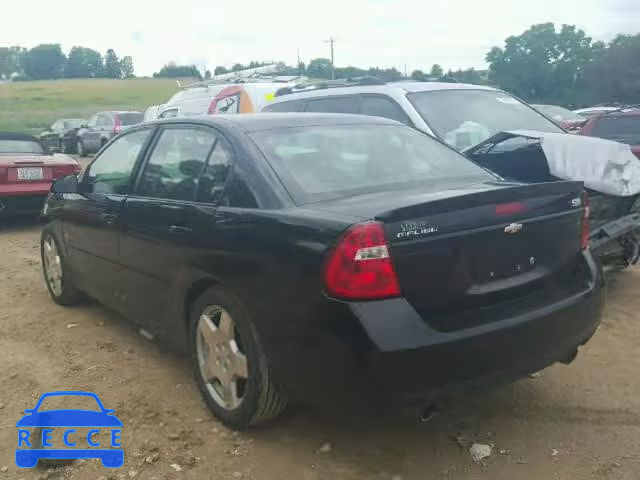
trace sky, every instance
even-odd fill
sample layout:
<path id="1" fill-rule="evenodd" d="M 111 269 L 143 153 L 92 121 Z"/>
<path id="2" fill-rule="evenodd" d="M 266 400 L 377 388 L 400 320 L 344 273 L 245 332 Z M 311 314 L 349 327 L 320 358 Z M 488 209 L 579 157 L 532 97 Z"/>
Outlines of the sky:
<path id="1" fill-rule="evenodd" d="M 22 0 L 18 2 L 3 2 L 0 20 L 0 46 L 19 45 L 29 48 L 41 43 L 60 43 L 66 53 L 74 44 L 89 47 L 104 53 L 110 47 L 120 56 L 133 56 L 136 76 L 150 75 L 166 63 L 191 64 L 212 70 L 218 65 L 276 60 L 296 64 L 298 50 L 304 62 L 317 57 L 329 58 L 329 45 L 325 41 L 331 36 L 335 38 L 335 62 L 337 66 L 378 67 L 428 70 L 435 62 L 446 68 L 485 68 L 484 55 L 493 46 L 502 46 L 507 36 L 520 33 L 533 24 L 547 22 L 575 24 L 596 40 L 609 40 L 618 33 L 640 33 L 640 0 L 313 0 L 238 0 L 234 2 L 183 0 L 178 1 L 114 0 L 99 2 L 72 0 Z"/>

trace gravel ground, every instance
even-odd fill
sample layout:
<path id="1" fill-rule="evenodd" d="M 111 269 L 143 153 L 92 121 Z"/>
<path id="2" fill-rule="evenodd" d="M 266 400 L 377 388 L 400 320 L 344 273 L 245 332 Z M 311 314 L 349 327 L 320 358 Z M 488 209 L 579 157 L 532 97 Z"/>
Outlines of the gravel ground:
<path id="1" fill-rule="evenodd" d="M 484 395 L 475 394 L 455 400 L 427 424 L 400 413 L 383 417 L 342 419 L 322 417 L 312 412 L 297 409 L 275 423 L 260 429 L 239 433 L 223 427 L 208 412 L 193 383 L 187 360 L 140 336 L 132 325 L 97 304 L 67 309 L 54 305 L 48 296 L 41 275 L 39 253 L 39 225 L 15 224 L 0 228 L 0 381 L 0 478 L 101 479 L 381 479 L 474 479 L 537 480 L 634 479 L 640 478 L 640 333 L 639 310 L 640 269 L 619 274 L 611 281 L 607 315 L 601 328 L 571 366 L 556 365 L 537 376 Z M 15 424 L 25 408 L 31 408 L 43 392 L 63 389 L 95 391 L 123 422 L 124 467 L 118 470 L 107 470 L 96 460 L 78 461 L 65 467 L 24 470 L 16 467 L 13 459 L 17 436 Z M 468 451 L 470 442 L 493 445 L 491 456 L 475 464 Z"/>

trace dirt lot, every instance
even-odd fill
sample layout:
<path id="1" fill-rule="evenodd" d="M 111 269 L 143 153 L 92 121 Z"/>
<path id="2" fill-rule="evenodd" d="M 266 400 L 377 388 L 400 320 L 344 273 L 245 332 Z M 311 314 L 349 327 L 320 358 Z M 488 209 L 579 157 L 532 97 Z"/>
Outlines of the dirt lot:
<path id="1" fill-rule="evenodd" d="M 489 394 L 456 400 L 429 423 L 422 424 L 408 415 L 338 420 L 298 409 L 268 428 L 239 433 L 223 428 L 207 411 L 194 386 L 186 360 L 143 338 L 130 324 L 97 304 L 67 309 L 52 304 L 41 277 L 38 241 L 40 227 L 32 225 L 0 226 L 0 380 L 0 478 L 137 479 L 439 479 L 580 479 L 636 479 L 640 478 L 640 314 L 640 270 L 618 275 L 610 286 L 608 314 L 598 333 L 571 366 L 555 366 L 534 377 Z M 95 391 L 123 422 L 124 468 L 117 470 L 105 470 L 97 460 L 77 461 L 70 468 L 18 470 L 13 459 L 17 436 L 15 425 L 24 408 L 31 408 L 42 392 L 62 389 Z M 495 445 L 492 457 L 476 465 L 462 446 L 468 439 Z"/>

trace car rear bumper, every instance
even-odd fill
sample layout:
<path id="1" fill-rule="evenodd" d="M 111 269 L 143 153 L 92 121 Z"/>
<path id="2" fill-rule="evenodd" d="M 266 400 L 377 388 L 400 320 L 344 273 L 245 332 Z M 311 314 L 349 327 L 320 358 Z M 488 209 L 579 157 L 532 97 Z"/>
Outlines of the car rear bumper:
<path id="1" fill-rule="evenodd" d="M 48 190 L 44 192 L 22 193 L 18 195 L 4 195 L 0 194 L 0 216 L 7 216 L 25 214 L 37 214 L 42 210 L 44 203 L 48 194 Z"/>
<path id="2" fill-rule="evenodd" d="M 353 336 L 339 340 L 324 336 L 310 344 L 303 345 L 290 352 L 287 384 L 291 387 L 293 395 L 313 403 L 337 402 L 352 399 L 369 403 L 379 400 L 430 396 L 454 386 L 470 382 L 491 383 L 519 378 L 557 362 L 572 359 L 577 349 L 593 335 L 600 321 L 604 304 L 603 277 L 589 253 L 584 257 L 592 276 L 589 288 L 573 296 L 511 318 L 451 332 L 436 331 L 428 325 L 404 298 L 341 304 L 348 312 L 343 320 L 354 319 L 361 326 L 368 341 L 367 348 Z"/>

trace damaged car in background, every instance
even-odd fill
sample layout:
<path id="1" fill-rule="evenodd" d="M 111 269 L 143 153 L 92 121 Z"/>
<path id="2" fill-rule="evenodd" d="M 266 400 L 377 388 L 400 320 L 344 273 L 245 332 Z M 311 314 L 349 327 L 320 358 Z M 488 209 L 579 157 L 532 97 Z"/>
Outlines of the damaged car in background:
<path id="1" fill-rule="evenodd" d="M 506 179 L 529 183 L 551 182 L 559 179 L 583 181 L 590 196 L 591 228 L 590 245 L 595 254 L 609 266 L 624 267 L 637 262 L 640 243 L 640 205 L 638 201 L 640 190 L 640 164 L 626 145 L 604 140 L 570 135 L 561 127 L 529 105 L 506 93 L 491 87 L 453 83 L 423 82 L 388 82 L 366 77 L 349 81 L 324 82 L 281 89 L 273 102 L 263 110 L 273 112 L 319 112 L 352 113 L 386 117 L 397 120 L 440 139 L 482 166 Z"/>

